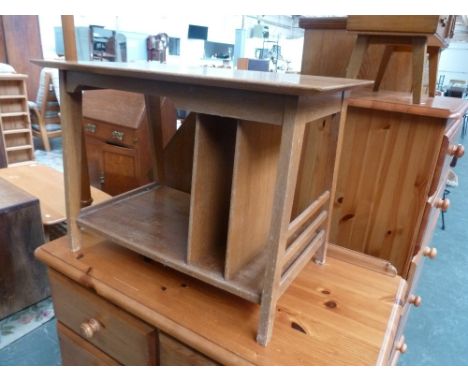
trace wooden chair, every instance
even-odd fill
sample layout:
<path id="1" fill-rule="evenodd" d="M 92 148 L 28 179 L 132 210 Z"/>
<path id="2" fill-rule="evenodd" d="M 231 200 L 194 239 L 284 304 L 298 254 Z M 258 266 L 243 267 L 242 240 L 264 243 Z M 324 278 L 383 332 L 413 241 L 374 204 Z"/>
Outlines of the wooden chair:
<path id="1" fill-rule="evenodd" d="M 28 103 L 31 117 L 32 131 L 34 136 L 38 136 L 42 139 L 43 146 L 46 151 L 50 151 L 51 149 L 49 138 L 61 136 L 62 132 L 60 121 L 60 106 L 59 101 L 58 78 L 55 81 L 54 77 L 56 73 L 53 69 L 43 68 L 40 74 L 40 80 L 37 97 L 35 102 L 31 101 Z"/>

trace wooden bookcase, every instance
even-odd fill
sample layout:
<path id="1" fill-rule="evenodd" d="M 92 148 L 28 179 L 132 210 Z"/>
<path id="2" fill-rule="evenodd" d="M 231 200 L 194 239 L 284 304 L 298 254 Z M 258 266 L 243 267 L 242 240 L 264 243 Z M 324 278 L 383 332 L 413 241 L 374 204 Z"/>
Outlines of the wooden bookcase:
<path id="1" fill-rule="evenodd" d="M 7 164 L 10 165 L 20 162 L 30 161 L 34 160 L 34 151 L 29 111 L 27 103 L 27 93 L 25 80 L 28 76 L 20 74 L 0 74 L 0 125 L 1 137 L 5 153 Z"/>
<path id="2" fill-rule="evenodd" d="M 316 196 L 311 195 L 303 207 L 292 212 L 301 161 L 302 145 L 304 134 L 314 134 L 316 129 L 327 131 L 326 126 L 339 126 L 339 117 L 347 90 L 369 84 L 369 80 L 329 79 L 285 74 L 214 70 L 203 68 L 179 68 L 155 64 L 79 63 L 38 61 L 39 65 L 55 67 L 60 70 L 62 120 L 64 125 L 65 170 L 70 248 L 79 255 L 82 246 L 80 229 L 86 229 L 147 257 L 261 306 L 257 339 L 260 344 L 266 345 L 271 337 L 277 300 L 308 262 L 314 257 L 323 263 L 328 229 L 328 211 L 333 191 L 332 177 L 339 139 L 338 131 L 325 159 L 333 159 L 331 163 L 316 155 L 320 150 L 312 150 L 311 160 L 319 162 L 313 172 L 302 171 L 303 183 L 313 185 L 324 176 L 328 181 Z M 87 208 L 80 213 L 79 196 L 80 183 L 81 111 L 81 91 L 89 88 L 106 88 L 144 93 L 152 137 L 155 183 L 128 192 L 96 206 Z M 187 119 L 195 126 L 185 126 L 186 135 L 193 133 L 193 146 L 180 150 L 181 168 L 187 171 L 165 173 L 177 166 L 177 152 L 163 151 L 161 127 L 155 125 L 154 105 L 160 105 L 160 96 L 171 98 L 176 106 L 195 113 Z M 191 143 L 182 131 L 172 139 Z M 185 186 L 183 190 L 173 187 L 173 182 Z M 192 159 L 181 153 L 193 151 Z M 176 163 L 165 163 L 168 157 L 175 159 Z"/>

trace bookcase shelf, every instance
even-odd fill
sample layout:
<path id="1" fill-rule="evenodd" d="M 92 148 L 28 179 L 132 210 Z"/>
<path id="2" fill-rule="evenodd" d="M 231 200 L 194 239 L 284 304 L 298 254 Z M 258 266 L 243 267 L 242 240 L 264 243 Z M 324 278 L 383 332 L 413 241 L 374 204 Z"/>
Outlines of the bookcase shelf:
<path id="1" fill-rule="evenodd" d="M 7 74 L 5 75 L 0 75 L 0 126 L 2 145 L 0 145 L 5 150 L 2 154 L 6 159 L 7 165 L 10 165 L 21 162 L 34 160 L 34 151 L 31 126 L 27 101 L 27 93 L 25 80 L 27 76 L 20 74 Z"/>

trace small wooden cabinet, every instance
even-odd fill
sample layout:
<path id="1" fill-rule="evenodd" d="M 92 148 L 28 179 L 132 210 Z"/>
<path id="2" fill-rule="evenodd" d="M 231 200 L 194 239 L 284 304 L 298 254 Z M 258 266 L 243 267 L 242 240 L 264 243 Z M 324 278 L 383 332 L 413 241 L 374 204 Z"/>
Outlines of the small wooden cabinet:
<path id="1" fill-rule="evenodd" d="M 86 147 L 90 180 L 91 185 L 111 195 L 117 195 L 148 183 L 152 180 L 152 172 L 150 152 L 150 138 L 148 132 L 148 123 L 145 111 L 144 96 L 140 94 L 111 90 L 95 90 L 83 92 L 83 126 L 86 138 Z"/>
<path id="2" fill-rule="evenodd" d="M 0 319 L 19 311 L 49 296 L 50 292 L 45 267 L 34 258 L 33 253 L 35 248 L 44 243 L 44 236 L 39 205 L 39 200 L 4 180 L 0 178 Z"/>

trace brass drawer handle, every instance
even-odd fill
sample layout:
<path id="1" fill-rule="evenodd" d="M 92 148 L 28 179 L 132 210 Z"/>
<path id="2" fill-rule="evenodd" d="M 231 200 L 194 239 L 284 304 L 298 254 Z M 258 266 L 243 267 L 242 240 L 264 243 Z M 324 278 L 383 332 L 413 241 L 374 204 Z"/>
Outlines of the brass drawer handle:
<path id="1" fill-rule="evenodd" d="M 425 257 L 427 257 L 432 260 L 433 259 L 437 256 L 437 248 L 425 247 L 422 252 Z"/>
<path id="2" fill-rule="evenodd" d="M 415 307 L 419 307 L 421 305 L 422 301 L 422 300 L 421 296 L 411 295 L 410 295 L 408 299 L 408 303 L 414 305 Z"/>
<path id="3" fill-rule="evenodd" d="M 96 131 L 97 126 L 95 124 L 87 123 L 85 126 L 85 131 L 91 133 L 95 133 Z"/>
<path id="4" fill-rule="evenodd" d="M 113 130 L 111 134 L 112 136 L 112 138 L 122 141 L 123 141 L 124 136 L 124 132 L 116 131 L 118 130 Z"/>
<path id="5" fill-rule="evenodd" d="M 88 322 L 83 322 L 80 326 L 80 331 L 83 337 L 88 338 L 86 339 L 91 339 L 94 335 L 97 332 L 101 329 L 101 325 L 96 319 L 92 318 L 87 321 Z"/>
<path id="6" fill-rule="evenodd" d="M 441 209 L 441 211 L 446 212 L 450 206 L 450 200 L 448 199 L 438 199 L 435 204 L 435 207 L 439 209 Z"/>

